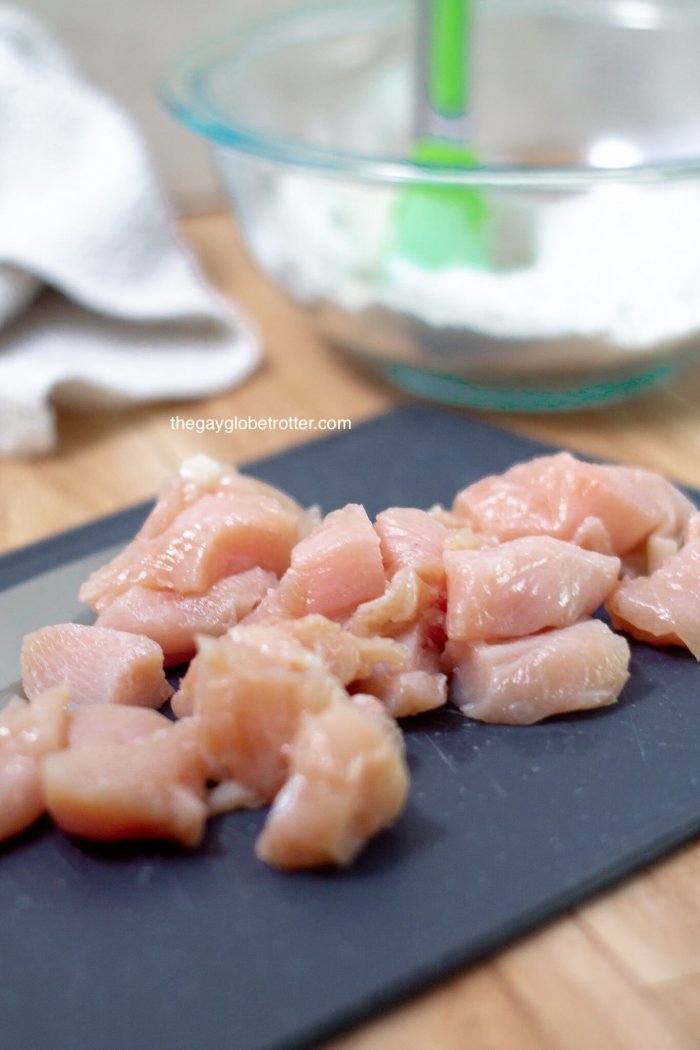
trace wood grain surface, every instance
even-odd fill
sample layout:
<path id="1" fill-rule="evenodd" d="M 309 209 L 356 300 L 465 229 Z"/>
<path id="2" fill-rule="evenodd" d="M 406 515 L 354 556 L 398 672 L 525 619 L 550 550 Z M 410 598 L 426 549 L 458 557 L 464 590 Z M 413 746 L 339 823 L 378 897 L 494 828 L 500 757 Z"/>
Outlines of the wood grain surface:
<path id="1" fill-rule="evenodd" d="M 386 1016 L 338 1039 L 327 1050 L 668 1050 L 696 1050 L 700 1045 L 700 844 L 696 843 L 592 902 Z M 184 457 L 196 451 L 243 463 L 315 436 L 309 431 L 246 431 L 217 435 L 172 429 L 171 418 L 299 416 L 311 419 L 366 418 L 400 403 L 403 398 L 350 363 L 316 336 L 304 311 L 289 302 L 249 263 L 228 217 L 216 215 L 185 221 L 184 230 L 214 284 L 240 303 L 257 325 L 265 346 L 265 365 L 239 389 L 205 402 L 169 404 L 101 414 L 59 413 L 57 451 L 36 462 L 0 460 L 0 552 L 22 545 L 152 496 Z M 651 467 L 700 487 L 700 368 L 661 393 L 629 405 L 597 412 L 537 417 L 480 415 L 519 433 L 586 452 Z"/>

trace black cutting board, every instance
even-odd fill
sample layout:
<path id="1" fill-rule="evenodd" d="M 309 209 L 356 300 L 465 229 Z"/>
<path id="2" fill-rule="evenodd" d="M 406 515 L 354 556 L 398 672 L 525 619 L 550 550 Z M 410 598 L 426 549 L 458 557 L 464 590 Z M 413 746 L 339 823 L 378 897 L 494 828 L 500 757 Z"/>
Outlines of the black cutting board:
<path id="1" fill-rule="evenodd" d="M 43 825 L 6 849 L 0 858 L 0 1019 L 3 1045 L 23 1050 L 286 1050 L 311 1046 L 494 949 L 695 835 L 700 829 L 700 668 L 687 653 L 633 645 L 632 678 L 617 707 L 525 728 L 491 727 L 465 721 L 455 710 L 444 710 L 406 723 L 406 741 L 413 780 L 408 808 L 396 827 L 372 843 L 349 871 L 287 875 L 268 870 L 254 858 L 252 846 L 264 814 L 238 813 L 212 821 L 202 850 L 191 855 L 172 849 L 83 847 Z M 258 463 L 253 472 L 308 503 L 320 502 L 326 511 L 347 501 L 363 501 L 371 515 L 391 504 L 447 502 L 459 486 L 542 451 L 540 446 L 456 415 L 413 405 L 339 435 Z M 0 559 L 0 589 L 129 537 L 148 508 L 141 507 Z M 10 596 L 0 594 L 1 617 L 11 616 Z"/>

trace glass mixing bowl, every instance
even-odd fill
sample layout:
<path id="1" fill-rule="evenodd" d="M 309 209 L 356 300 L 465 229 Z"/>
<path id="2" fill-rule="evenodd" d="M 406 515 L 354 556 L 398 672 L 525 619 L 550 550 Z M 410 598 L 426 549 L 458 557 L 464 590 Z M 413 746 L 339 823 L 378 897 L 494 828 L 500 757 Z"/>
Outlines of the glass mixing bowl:
<path id="1" fill-rule="evenodd" d="M 479 164 L 470 168 L 428 167 L 412 160 L 416 95 L 414 5 L 400 0 L 372 0 L 302 9 L 200 45 L 173 67 L 162 93 L 173 114 L 209 141 L 249 249 L 260 267 L 294 298 L 306 304 L 324 335 L 372 363 L 384 376 L 412 392 L 449 403 L 511 410 L 553 410 L 615 402 L 655 387 L 698 356 L 700 330 L 700 3 L 688 0 L 485 0 L 477 6 L 471 146 Z M 428 263 L 403 249 L 415 204 L 421 212 L 418 232 L 428 240 L 434 219 L 437 245 L 449 232 L 451 255 Z M 476 230 L 462 203 L 477 198 L 483 219 Z"/>

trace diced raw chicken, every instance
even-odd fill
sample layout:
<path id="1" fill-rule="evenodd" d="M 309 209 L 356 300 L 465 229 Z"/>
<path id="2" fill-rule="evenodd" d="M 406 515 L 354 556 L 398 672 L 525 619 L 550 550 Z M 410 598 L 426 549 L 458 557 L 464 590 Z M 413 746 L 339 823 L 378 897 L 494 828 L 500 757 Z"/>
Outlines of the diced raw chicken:
<path id="1" fill-rule="evenodd" d="M 614 555 L 613 543 L 607 528 L 601 519 L 593 516 L 588 516 L 577 527 L 571 542 L 586 550 L 600 553 L 606 555 Z"/>
<path id="2" fill-rule="evenodd" d="M 358 607 L 345 626 L 359 634 L 384 634 L 391 637 L 404 654 L 400 665 L 379 664 L 368 674 L 355 683 L 355 687 L 380 699 L 389 713 L 395 718 L 413 715 L 442 706 L 446 700 L 447 691 L 446 678 L 439 667 L 439 655 L 444 642 L 444 596 L 436 583 L 429 584 L 412 569 L 400 568 L 395 573 L 381 597 Z"/>
<path id="3" fill-rule="evenodd" d="M 66 707 L 68 700 L 68 690 L 63 687 L 40 694 L 32 703 L 14 697 L 0 711 L 0 841 L 19 833 L 35 822 L 41 815 L 45 808 L 41 779 L 41 765 L 45 756 L 65 746 L 67 740 L 68 722 Z"/>
<path id="4" fill-rule="evenodd" d="M 459 515 L 452 510 L 449 510 L 440 504 L 434 504 L 427 512 L 428 516 L 441 523 L 450 532 L 453 530 L 460 530 L 465 528 L 464 520 L 463 516 Z"/>
<path id="5" fill-rule="evenodd" d="M 403 666 L 404 654 L 400 645 L 388 638 L 373 636 L 361 637 L 347 630 L 338 623 L 318 614 L 312 614 L 296 620 L 280 621 L 279 627 L 296 639 L 306 648 L 318 656 L 331 674 L 344 686 L 371 673 L 376 665 Z"/>
<path id="6" fill-rule="evenodd" d="M 146 637 L 99 627 L 70 623 L 41 628 L 25 637 L 21 657 L 23 688 L 30 700 L 47 689 L 63 684 L 69 685 L 71 704 L 111 703 L 159 708 L 174 692 L 164 676 L 162 651 L 158 645 Z"/>
<path id="7" fill-rule="evenodd" d="M 209 817 L 235 811 L 239 809 L 254 809 L 260 807 L 261 801 L 257 794 L 237 781 L 228 779 L 220 782 L 210 789 L 207 796 L 207 809 Z"/>
<path id="8" fill-rule="evenodd" d="M 290 869 L 332 864 L 346 865 L 355 857 L 367 840 L 396 821 L 402 810 L 407 796 L 409 780 L 401 738 L 395 726 L 372 698 L 358 698 L 358 705 L 347 702 L 334 705 L 317 714 L 306 713 L 289 750 L 289 778 L 275 800 L 256 846 L 257 855 L 267 863 L 279 868 Z"/>
<path id="9" fill-rule="evenodd" d="M 370 837 L 396 820 L 405 802 L 409 779 L 397 719 L 443 705 L 450 673 L 453 699 L 467 716 L 484 721 L 526 725 L 556 714 L 614 703 L 629 675 L 629 646 L 599 620 L 579 622 L 608 597 L 613 619 L 641 638 L 664 644 L 686 644 L 700 660 L 700 513 L 667 480 L 649 471 L 584 463 L 564 452 L 525 463 L 459 492 L 452 511 L 390 507 L 372 525 L 361 505 L 349 504 L 320 521 L 281 492 L 204 456 L 193 457 L 164 491 L 132 544 L 85 583 L 80 595 L 100 613 L 96 627 L 68 624 L 42 629 L 24 639 L 23 672 L 29 703 L 17 700 L 0 713 L 0 838 L 17 833 L 48 807 L 61 828 L 88 838 L 167 838 L 191 847 L 200 843 L 208 815 L 273 802 L 257 848 L 259 857 L 280 869 L 349 863 Z M 163 653 L 171 664 L 190 656 L 199 649 L 171 706 L 181 720 L 174 725 L 155 711 L 172 693 L 163 673 Z M 626 574 L 656 572 L 616 584 L 621 567 Z M 65 681 L 68 690 L 43 691 Z"/>
<path id="10" fill-rule="evenodd" d="M 169 481 L 159 494 L 155 505 L 135 538 L 153 538 L 163 533 L 183 510 L 193 504 L 204 494 L 219 491 L 231 485 L 237 486 L 242 480 L 245 485 L 245 480 L 236 470 L 205 455 L 198 454 L 185 460 L 181 465 L 177 476 Z"/>
<path id="11" fill-rule="evenodd" d="M 474 531 L 468 526 L 458 528 L 454 527 L 449 530 L 443 545 L 443 552 L 449 550 L 474 550 L 486 545 L 495 545 L 499 541 L 485 537 L 478 537 Z"/>
<path id="12" fill-rule="evenodd" d="M 65 685 L 41 692 L 30 702 L 18 697 L 11 698 L 0 710 L 0 746 L 29 755 L 42 756 L 66 745 L 68 730 L 68 706 L 70 698 L 69 691 Z"/>
<path id="13" fill-rule="evenodd" d="M 20 753 L 0 751 L 0 842 L 22 832 L 36 822 L 44 811 L 45 807 L 41 783 L 41 765 L 39 760 Z"/>
<path id="14" fill-rule="evenodd" d="M 242 626 L 267 626 L 294 639 L 319 658 L 330 673 L 344 686 L 371 673 L 377 664 L 404 667 L 406 656 L 403 647 L 388 638 L 376 637 L 359 637 L 344 629 L 340 624 L 318 614 L 312 614 L 298 619 L 280 619 L 266 620 L 264 624 Z M 172 700 L 172 708 L 177 716 L 191 715 L 194 711 L 192 690 L 189 677 Z"/>
<path id="15" fill-rule="evenodd" d="M 647 538 L 636 548 L 625 555 L 622 562 L 622 577 L 648 576 L 661 568 L 680 550 L 681 544 L 679 537 L 670 537 L 653 534 Z"/>
<path id="16" fill-rule="evenodd" d="M 383 628 L 393 627 L 396 633 L 391 637 L 357 635 L 320 615 L 310 615 L 303 618 L 273 621 L 271 625 L 295 638 L 319 657 L 330 672 L 345 686 L 352 683 L 364 693 L 371 693 L 381 700 L 390 714 L 396 718 L 417 714 L 445 704 L 447 694 L 446 679 L 439 666 L 439 651 L 428 636 L 433 621 L 429 616 L 405 630 L 401 616 L 396 624 L 387 624 L 385 616 L 376 616 L 377 622 L 384 619 Z M 173 706 L 177 714 L 189 714 L 193 711 L 189 689 L 174 697 Z M 359 607 L 346 626 L 350 629 L 364 611 L 385 601 L 383 597 Z M 402 573 L 401 569 L 394 578 L 395 583 Z M 415 574 L 405 570 L 416 581 Z M 414 608 L 411 616 L 417 615 Z"/>
<path id="17" fill-rule="evenodd" d="M 315 514 L 303 510 L 294 500 L 272 486 L 243 475 L 206 457 L 194 457 L 182 465 L 181 475 L 164 488 L 153 510 L 133 541 L 110 563 L 93 573 L 81 590 L 81 598 L 100 612 L 117 596 L 135 584 L 189 594 L 204 594 L 220 579 L 257 566 L 280 576 L 288 566 L 291 549 L 295 542 L 309 530 Z"/>
<path id="18" fill-rule="evenodd" d="M 412 569 L 402 568 L 395 573 L 381 596 L 358 606 L 346 623 L 349 630 L 359 635 L 395 635 L 413 625 L 424 612 L 439 599 L 435 587 L 428 584 Z"/>
<path id="19" fill-rule="evenodd" d="M 256 795 L 261 802 L 271 800 L 284 782 L 288 766 L 288 746 L 295 735 L 304 711 L 320 711 L 333 702 L 348 699 L 345 691 L 326 668 L 320 658 L 283 630 L 272 626 L 238 626 L 217 640 L 204 637 L 199 640 L 199 651 L 182 682 L 183 704 L 194 712 L 202 750 L 219 780 L 235 780 Z"/>
<path id="20" fill-rule="evenodd" d="M 280 490 L 258 479 L 239 473 L 234 466 L 221 463 L 205 455 L 197 454 L 182 462 L 177 477 L 168 482 L 159 495 L 156 504 L 136 536 L 137 539 L 152 539 L 162 534 L 171 526 L 182 511 L 196 503 L 202 496 L 218 493 L 254 497 L 260 495 L 275 501 L 286 511 L 303 519 L 307 517 L 308 512 L 303 510 L 295 501 Z M 302 533 L 308 529 L 303 524 Z"/>
<path id="21" fill-rule="evenodd" d="M 43 765 L 43 786 L 48 810 L 55 822 L 69 834 L 94 840 L 147 839 L 171 840 L 193 848 L 201 843 L 208 813 L 205 797 L 206 768 L 200 755 L 195 726 L 184 720 L 128 743 L 94 743 L 84 746 L 76 746 L 49 756 Z"/>
<path id="22" fill-rule="evenodd" d="M 376 672 L 368 678 L 359 683 L 360 687 L 381 701 L 390 715 L 396 719 L 415 716 L 441 707 L 446 703 L 448 695 L 447 676 L 438 671 L 414 670 L 399 672 L 392 669 L 384 669 Z"/>
<path id="23" fill-rule="evenodd" d="M 402 666 L 379 665 L 367 676 L 356 683 L 356 688 L 379 699 L 391 716 L 398 719 L 419 714 L 443 706 L 447 699 L 447 676 L 441 671 L 440 660 L 441 648 L 432 642 L 428 633 L 428 620 L 422 620 L 394 638 L 394 643 L 402 649 L 404 656 Z"/>
<path id="24" fill-rule="evenodd" d="M 444 525 L 421 509 L 393 507 L 382 512 L 377 516 L 375 527 L 380 540 L 381 550 L 387 576 L 391 578 L 400 569 L 411 569 L 421 578 L 440 587 L 445 576 L 442 562 L 442 548 L 449 531 Z"/>
<path id="25" fill-rule="evenodd" d="M 164 715 L 151 708 L 103 704 L 92 704 L 72 708 L 69 712 L 68 747 L 79 747 L 106 744 L 128 744 L 156 732 L 169 727 L 171 723 Z"/>
<path id="26" fill-rule="evenodd" d="M 449 550 L 444 555 L 447 579 L 447 606 L 446 629 L 449 638 L 466 641 L 506 639 L 532 634 L 548 627 L 563 627 L 591 615 L 603 602 L 615 586 L 620 570 L 620 559 L 585 550 L 573 544 L 545 536 L 531 536 L 476 550 Z"/>
<path id="27" fill-rule="evenodd" d="M 608 705 L 615 702 L 629 676 L 629 647 L 625 639 L 615 634 L 600 620 L 591 620 L 509 642 L 493 643 L 448 642 L 444 656 L 444 666 L 453 672 L 451 697 L 464 714 L 478 721 L 519 725 L 531 724 L 553 715 Z"/>
<path id="28" fill-rule="evenodd" d="M 147 636 L 157 643 L 163 651 L 167 667 L 188 660 L 195 652 L 195 637 L 199 634 L 219 636 L 249 614 L 269 589 L 278 582 L 275 575 L 260 568 L 255 568 L 220 580 L 204 595 L 183 595 L 174 591 L 156 590 L 136 584 L 117 597 L 98 617 L 95 625 Z"/>
<path id="29" fill-rule="evenodd" d="M 417 715 L 443 706 L 447 699 L 447 676 L 440 671 L 438 655 L 436 659 L 437 667 L 428 669 L 412 666 L 408 657 L 404 669 L 383 665 L 378 666 L 370 675 L 357 681 L 353 687 L 365 694 L 369 694 L 381 701 L 388 714 L 397 719 Z"/>
<path id="30" fill-rule="evenodd" d="M 278 499 L 262 494 L 243 495 L 236 493 L 221 492 L 205 495 L 180 513 L 165 532 L 151 539 L 135 539 L 110 563 L 92 574 L 80 589 L 80 598 L 101 613 L 117 596 L 136 584 L 155 589 L 173 590 L 181 594 L 205 594 L 218 580 L 257 567 L 281 575 L 288 566 L 291 551 L 299 536 L 300 513 L 292 513 Z"/>
<path id="31" fill-rule="evenodd" d="M 683 645 L 700 661 L 700 513 L 692 518 L 688 528 L 688 540 L 679 552 L 669 558 L 651 575 L 625 579 L 619 584 L 607 602 L 614 626 L 631 634 L 638 639 L 658 645 Z"/>
<path id="32" fill-rule="evenodd" d="M 385 576 L 378 537 L 363 507 L 355 504 L 348 504 L 342 508 L 328 514 L 292 551 L 290 567 L 274 592 L 270 592 L 246 622 L 258 622 L 277 617 L 297 617 L 317 612 L 332 619 L 345 619 L 361 603 L 379 597 L 385 590 Z"/>
<path id="33" fill-rule="evenodd" d="M 528 535 L 548 535 L 621 556 L 635 549 L 652 534 L 679 538 L 694 507 L 684 495 L 662 476 L 647 470 L 620 466 L 590 464 L 576 459 L 568 453 L 559 453 L 516 465 L 502 475 L 487 477 L 466 488 L 455 497 L 454 510 L 478 532 L 505 541 Z"/>
<path id="34" fill-rule="evenodd" d="M 445 614 L 436 604 L 436 591 L 417 576 L 413 570 L 399 569 L 382 596 L 360 605 L 342 628 L 326 618 L 312 615 L 296 619 L 268 619 L 264 621 L 292 635 L 319 655 L 328 669 L 345 685 L 350 684 L 380 699 L 394 718 L 417 714 L 440 706 L 446 702 L 446 678 L 439 667 L 439 653 L 443 640 L 431 637 L 441 635 Z M 191 713 L 191 705 L 186 691 L 174 697 L 173 706 L 178 714 Z"/>

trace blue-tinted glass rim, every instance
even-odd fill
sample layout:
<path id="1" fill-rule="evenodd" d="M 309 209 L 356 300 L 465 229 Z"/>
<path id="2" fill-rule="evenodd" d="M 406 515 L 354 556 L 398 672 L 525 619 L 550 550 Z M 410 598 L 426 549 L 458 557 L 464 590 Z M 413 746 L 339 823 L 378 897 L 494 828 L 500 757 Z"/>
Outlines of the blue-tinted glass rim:
<path id="1" fill-rule="evenodd" d="M 378 24 L 386 24 L 400 16 L 409 17 L 409 0 L 350 0 L 330 5 L 300 7 L 275 18 L 267 18 L 199 42 L 174 62 L 159 86 L 159 97 L 175 118 L 214 145 L 271 162 L 354 181 L 390 183 L 422 183 L 543 190 L 585 188 L 609 184 L 655 184 L 687 181 L 700 178 L 700 156 L 623 167 L 488 165 L 457 169 L 453 167 L 423 166 L 407 158 L 356 153 L 312 145 L 300 139 L 273 134 L 231 118 L 218 107 L 209 90 L 212 76 L 225 65 L 260 45 L 273 31 L 278 35 L 287 31 L 299 37 L 305 29 L 338 16 L 372 19 Z M 619 26 L 636 17 L 640 30 L 658 28 L 649 20 L 652 11 L 665 20 L 674 17 L 694 17 L 700 30 L 700 5 L 691 0 L 609 0 L 590 0 L 574 5 L 571 0 L 490 0 L 492 9 L 546 11 L 547 16 L 588 20 L 604 16 Z"/>

